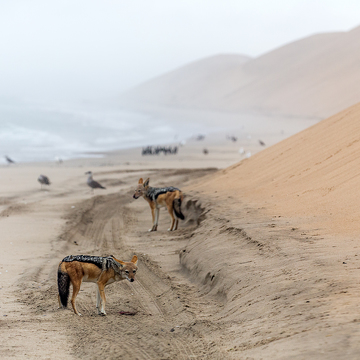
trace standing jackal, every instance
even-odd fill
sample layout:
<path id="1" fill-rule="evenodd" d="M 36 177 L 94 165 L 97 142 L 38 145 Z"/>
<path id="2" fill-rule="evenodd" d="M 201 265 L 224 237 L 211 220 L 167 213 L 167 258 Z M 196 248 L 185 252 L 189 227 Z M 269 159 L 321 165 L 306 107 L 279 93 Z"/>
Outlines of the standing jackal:
<path id="1" fill-rule="evenodd" d="M 106 315 L 105 308 L 106 299 L 105 296 L 105 286 L 117 281 L 126 279 L 132 283 L 135 279 L 135 274 L 137 270 L 137 257 L 135 254 L 130 262 L 124 262 L 115 258 L 114 256 L 103 257 L 83 255 L 69 255 L 60 262 L 58 269 L 58 289 L 59 293 L 58 297 L 59 303 L 59 307 L 67 307 L 70 284 L 71 283 L 73 288 L 73 292 L 71 302 L 75 314 L 82 316 L 76 309 L 75 301 L 81 285 L 82 281 L 87 282 L 93 282 L 97 284 L 97 300 L 96 305 L 99 315 Z"/>
<path id="2" fill-rule="evenodd" d="M 133 196 L 134 199 L 138 199 L 141 195 L 149 204 L 151 209 L 153 224 L 152 228 L 148 231 L 157 231 L 159 216 L 159 209 L 162 207 L 166 207 L 171 217 L 171 224 L 168 230 L 169 231 L 177 230 L 178 226 L 178 219 L 184 220 L 185 218 L 181 211 L 181 204 L 184 197 L 182 193 L 178 188 L 172 187 L 157 188 L 149 186 L 149 178 L 144 182 L 142 178 L 140 178 L 136 189 Z"/>

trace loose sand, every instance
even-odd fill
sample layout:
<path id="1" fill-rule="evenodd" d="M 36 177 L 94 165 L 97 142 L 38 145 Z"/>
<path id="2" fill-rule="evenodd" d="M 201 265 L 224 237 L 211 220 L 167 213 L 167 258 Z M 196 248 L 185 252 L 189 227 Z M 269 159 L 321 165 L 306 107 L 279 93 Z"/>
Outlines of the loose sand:
<path id="1" fill-rule="evenodd" d="M 0 168 L 0 227 L 1 231 L 0 296 L 0 358 L 53 359 L 57 358 L 160 359 L 357 359 L 359 352 L 359 278 L 357 226 L 357 156 L 359 148 L 357 119 L 360 106 L 356 106 L 247 159 L 238 153 L 238 144 L 189 142 L 176 157 L 141 157 L 138 149 L 110 154 L 106 158 L 68 161 L 60 166 L 53 164 L 20 164 Z M 84 283 L 77 299 L 78 308 L 84 317 L 76 317 L 71 310 L 57 310 L 56 265 L 68 254 L 114 255 L 126 261 L 135 253 L 139 258 L 139 270 L 136 281 L 112 284 L 107 289 L 107 317 L 95 315 L 95 285 Z M 182 188 L 186 195 L 183 207 L 186 218 L 177 232 L 166 232 L 170 220 L 165 210 L 161 211 L 159 232 L 147 233 L 151 220 L 148 204 L 143 199 L 133 200 L 132 193 L 139 177 L 150 177 L 152 186 L 174 185 Z M 92 195 L 87 187 L 84 172 L 92 169 L 95 179 L 108 188 Z M 53 182 L 47 190 L 41 190 L 36 180 L 42 172 Z M 207 156 L 201 153 L 205 143 L 211 150 Z M 120 315 L 120 311 L 135 311 L 135 316 Z"/>

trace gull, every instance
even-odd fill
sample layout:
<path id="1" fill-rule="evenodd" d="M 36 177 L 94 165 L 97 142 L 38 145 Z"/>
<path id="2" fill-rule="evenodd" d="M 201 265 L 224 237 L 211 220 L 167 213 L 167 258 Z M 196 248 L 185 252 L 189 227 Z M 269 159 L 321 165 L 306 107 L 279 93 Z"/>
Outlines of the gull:
<path id="1" fill-rule="evenodd" d="M 41 185 L 41 188 L 42 190 L 42 186 L 45 185 L 49 185 L 51 184 L 49 179 L 48 177 L 44 175 L 40 175 L 37 180 L 39 181 Z"/>
<path id="2" fill-rule="evenodd" d="M 55 162 L 59 165 L 63 163 L 63 162 L 62 158 L 58 157 L 55 157 Z"/>
<path id="3" fill-rule="evenodd" d="M 88 175 L 87 183 L 90 188 L 91 186 L 92 192 L 94 192 L 93 190 L 97 188 L 106 189 L 106 188 L 101 185 L 101 184 L 94 180 L 93 180 L 92 176 L 92 172 L 90 171 L 89 171 L 84 174 L 87 175 Z"/>
<path id="4" fill-rule="evenodd" d="M 15 161 L 14 161 L 6 155 L 5 154 L 5 158 L 9 165 L 10 164 L 15 163 Z"/>

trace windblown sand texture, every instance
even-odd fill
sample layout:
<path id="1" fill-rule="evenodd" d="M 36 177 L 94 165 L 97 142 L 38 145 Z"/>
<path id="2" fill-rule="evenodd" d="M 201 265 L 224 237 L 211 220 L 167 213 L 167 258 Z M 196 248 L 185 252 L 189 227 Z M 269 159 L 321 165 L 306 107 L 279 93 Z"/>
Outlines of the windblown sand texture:
<path id="1" fill-rule="evenodd" d="M 253 59 L 240 55 L 220 55 L 199 61 L 144 83 L 124 94 L 122 100 L 125 105 L 145 109 L 154 107 L 187 108 L 196 109 L 283 115 L 291 117 L 295 116 L 325 118 L 358 102 L 360 98 L 360 89 L 358 85 L 360 80 L 359 56 L 360 58 L 360 26 L 348 32 L 318 34 L 293 42 Z"/>
<path id="2" fill-rule="evenodd" d="M 236 200 L 251 202 L 265 208 L 271 207 L 271 214 L 289 217 L 305 218 L 323 234 L 357 235 L 360 231 L 360 211 L 358 193 L 360 186 L 360 124 L 359 120 L 360 112 L 360 104 L 357 104 L 261 152 L 252 157 L 221 171 L 204 185 L 211 191 L 216 191 L 218 197 L 225 197 L 229 195 Z"/>

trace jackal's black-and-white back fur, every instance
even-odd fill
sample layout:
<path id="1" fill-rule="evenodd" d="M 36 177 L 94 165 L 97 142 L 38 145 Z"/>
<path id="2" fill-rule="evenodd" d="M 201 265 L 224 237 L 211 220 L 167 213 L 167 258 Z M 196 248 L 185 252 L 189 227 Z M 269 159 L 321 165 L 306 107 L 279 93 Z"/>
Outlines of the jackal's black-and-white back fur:
<path id="1" fill-rule="evenodd" d="M 148 186 L 147 190 L 146 191 L 146 197 L 147 197 L 153 201 L 156 201 L 159 195 L 164 194 L 168 192 L 181 191 L 181 190 L 177 188 L 172 186 L 159 188 Z M 186 219 L 185 218 L 185 217 L 181 211 L 181 200 L 180 198 L 178 199 L 174 199 L 174 212 L 176 217 L 182 220 Z"/>
<path id="2" fill-rule="evenodd" d="M 164 187 L 160 188 L 148 186 L 146 193 L 146 196 L 150 198 L 151 200 L 155 201 L 158 197 L 160 195 L 169 192 L 178 191 L 176 190 L 180 191 L 181 190 L 172 186 L 168 187 Z"/>

